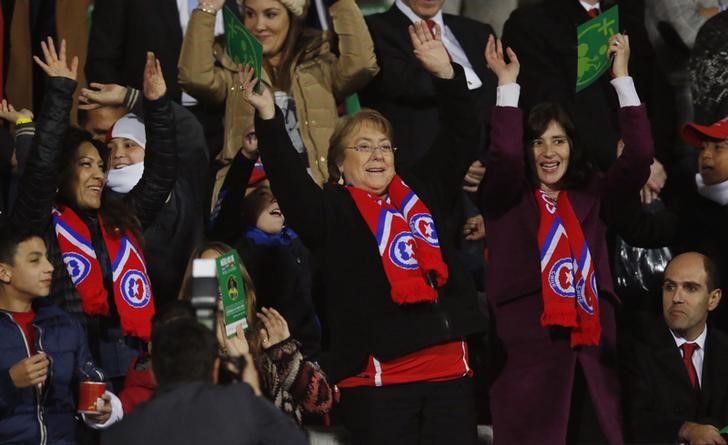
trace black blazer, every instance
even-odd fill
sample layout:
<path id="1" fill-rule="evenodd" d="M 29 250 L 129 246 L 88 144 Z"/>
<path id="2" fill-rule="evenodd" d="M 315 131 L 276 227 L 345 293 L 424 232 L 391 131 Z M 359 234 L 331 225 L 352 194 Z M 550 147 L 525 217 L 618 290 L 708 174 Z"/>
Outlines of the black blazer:
<path id="1" fill-rule="evenodd" d="M 396 162 L 399 168 L 406 168 L 427 151 L 439 132 L 440 126 L 435 90 L 431 77 L 415 58 L 408 28 L 411 22 L 396 6 L 392 6 L 387 12 L 371 15 L 365 18 L 373 40 L 380 71 L 373 81 L 359 93 L 362 105 L 379 111 L 392 123 L 394 130 L 394 142 L 397 147 Z M 483 82 L 483 86 L 471 92 L 481 122 L 489 122 L 491 107 L 495 104 L 496 78 L 486 65 L 484 58 L 484 50 L 489 34 L 495 34 L 491 26 L 463 17 L 443 13 L 444 24 L 450 28 L 465 52 L 475 72 Z M 479 149 L 481 158 L 487 147 L 488 130 L 484 128 Z"/>
<path id="2" fill-rule="evenodd" d="M 577 0 L 546 0 L 537 4 L 516 9 L 504 25 L 503 37 L 504 43 L 515 51 L 522 66 L 518 80 L 522 88 L 521 105 L 526 113 L 536 104 L 547 101 L 559 102 L 567 108 L 573 118 L 579 138 L 585 144 L 592 162 L 604 172 L 615 159 L 619 131 L 617 117 L 618 102 L 613 87 L 609 84 L 610 76 L 605 73 L 599 80 L 580 92 L 576 94 L 577 48 L 576 27 L 590 18 Z M 629 71 L 634 80 L 641 100 L 648 103 L 654 55 L 647 36 L 644 24 L 644 4 L 641 0 L 618 1 L 620 12 L 620 25 L 630 36 L 631 53 Z M 602 1 L 602 8 L 607 9 L 613 2 Z"/>
<path id="3" fill-rule="evenodd" d="M 179 102 L 181 92 L 177 79 L 177 66 L 183 37 L 176 0 L 96 0 L 92 16 L 92 25 L 90 31 L 88 52 L 85 70 L 88 82 L 114 83 L 142 89 L 143 73 L 147 51 L 152 51 L 160 61 L 170 98 Z"/>
<path id="4" fill-rule="evenodd" d="M 709 327 L 705 346 L 701 390 L 696 392 L 692 387 L 679 350 L 662 316 L 656 322 L 650 323 L 644 331 L 623 343 L 621 362 L 624 379 L 626 438 L 637 443 L 676 443 L 681 425 L 687 421 L 713 425 L 720 429 L 728 424 L 728 335 Z"/>

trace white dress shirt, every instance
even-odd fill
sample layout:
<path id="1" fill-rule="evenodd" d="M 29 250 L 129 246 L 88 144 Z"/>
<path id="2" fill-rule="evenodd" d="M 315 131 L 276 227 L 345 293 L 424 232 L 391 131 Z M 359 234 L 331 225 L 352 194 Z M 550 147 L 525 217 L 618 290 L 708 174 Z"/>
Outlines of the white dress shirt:
<path id="1" fill-rule="evenodd" d="M 693 341 L 698 345 L 692 356 L 692 362 L 696 372 L 699 384 L 702 386 L 702 373 L 704 358 L 704 350 L 707 333 L 707 325 L 704 325 L 702 333 Z M 687 340 L 677 335 L 671 330 L 670 331 L 676 344 L 682 356 L 683 356 L 683 352 L 681 348 L 683 344 L 688 342 Z"/>
<path id="2" fill-rule="evenodd" d="M 463 49 L 450 29 L 445 26 L 441 9 L 435 16 L 431 18 L 439 27 L 442 31 L 442 40 L 445 47 L 453 61 L 464 68 L 466 78 L 469 90 L 473 90 L 482 86 L 482 82 L 473 69 Z M 403 0 L 396 0 L 395 5 L 413 23 L 424 20 L 415 14 L 410 7 L 404 4 Z"/>

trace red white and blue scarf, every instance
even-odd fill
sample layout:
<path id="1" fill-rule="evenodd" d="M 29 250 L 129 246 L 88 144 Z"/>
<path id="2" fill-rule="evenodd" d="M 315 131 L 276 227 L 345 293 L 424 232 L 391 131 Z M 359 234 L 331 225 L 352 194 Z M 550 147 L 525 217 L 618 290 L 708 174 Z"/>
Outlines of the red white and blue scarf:
<path id="1" fill-rule="evenodd" d="M 112 263 L 112 272 L 114 300 L 120 318 L 122 333 L 148 340 L 151 332 L 151 319 L 154 314 L 153 295 L 143 255 L 134 236 L 130 233 L 111 234 L 107 232 L 99 214 L 99 223 L 106 248 Z M 92 243 L 89 229 L 74 211 L 68 207 L 53 208 L 53 224 L 63 260 L 73 284 L 81 298 L 83 312 L 88 315 L 109 315 L 108 292 L 104 286 L 102 272 Z"/>
<path id="2" fill-rule="evenodd" d="M 438 296 L 436 288 L 444 285 L 448 278 L 448 269 L 442 258 L 438 237 L 430 211 L 411 189 L 396 174 L 389 185 L 388 197 L 383 199 L 352 186 L 347 187 L 360 213 L 368 225 L 378 244 L 380 257 L 391 288 L 391 297 L 396 304 L 406 304 L 436 301 Z"/>
<path id="3" fill-rule="evenodd" d="M 541 326 L 559 326 L 571 328 L 571 346 L 599 345 L 601 331 L 597 286 L 593 261 L 579 222 L 571 205 L 566 191 L 560 191 L 557 204 L 543 190 L 536 190 L 535 197 L 540 213 L 538 240 L 540 251 L 542 291 L 544 303 L 544 311 L 541 317 Z"/>

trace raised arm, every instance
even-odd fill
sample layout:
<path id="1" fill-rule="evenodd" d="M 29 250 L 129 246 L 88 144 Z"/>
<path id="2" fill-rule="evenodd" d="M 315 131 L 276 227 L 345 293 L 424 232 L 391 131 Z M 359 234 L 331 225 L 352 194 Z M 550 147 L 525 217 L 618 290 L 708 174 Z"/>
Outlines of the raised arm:
<path id="1" fill-rule="evenodd" d="M 61 41 L 60 50 L 56 52 L 53 40 L 50 36 L 46 42 L 41 42 L 43 60 L 34 55 L 35 61 L 49 77 L 47 82 L 46 93 L 37 121 L 36 135 L 27 160 L 25 170 L 20 178 L 17 198 L 10 219 L 11 224 L 30 226 L 43 230 L 50 222 L 52 207 L 60 181 L 59 172 L 64 138 L 69 125 L 69 118 L 73 100 L 72 96 L 76 86 L 78 58 L 74 56 L 69 65 L 66 56 L 66 47 L 65 40 Z"/>
<path id="2" fill-rule="evenodd" d="M 166 86 L 160 65 L 153 53 L 148 52 L 144 75 L 144 103 L 146 120 L 145 125 L 147 140 L 144 162 L 144 172 L 138 183 L 124 198 L 133 210 L 145 229 L 152 224 L 158 213 L 170 195 L 177 177 L 177 152 L 176 147 L 174 118 L 169 100 L 166 96 Z"/>
<path id="3" fill-rule="evenodd" d="M 650 126 L 645 106 L 641 104 L 632 80 L 629 76 L 628 67 L 630 52 L 629 37 L 621 34 L 616 34 L 609 39 L 609 54 L 614 54 L 613 70 L 615 77 L 611 82 L 615 89 L 620 103 L 619 118 L 620 128 L 624 145 L 624 150 L 607 172 L 600 185 L 601 206 L 602 217 L 609 223 L 614 222 L 619 216 L 625 197 L 638 193 L 647 180 L 650 174 L 650 168 L 654 155 L 654 145 L 652 139 Z"/>
<path id="4" fill-rule="evenodd" d="M 232 245 L 242 233 L 242 222 L 241 215 L 246 188 L 255 167 L 255 162 L 258 155 L 257 150 L 257 139 L 253 148 L 253 140 L 255 133 L 251 130 L 244 135 L 243 147 L 233 160 L 227 173 L 223 184 L 218 196 L 217 201 L 213 207 L 213 213 L 210 218 L 210 235 L 213 239 L 217 239 Z M 248 135 L 252 134 L 252 138 Z"/>
<path id="5" fill-rule="evenodd" d="M 478 116 L 467 88 L 464 72 L 461 66 L 453 64 L 442 42 L 440 30 L 437 26 L 432 34 L 423 20 L 410 26 L 409 30 L 415 56 L 424 69 L 430 74 L 435 90 L 435 97 L 438 107 L 440 119 L 440 132 L 425 156 L 413 166 L 412 173 L 428 183 L 443 202 L 454 202 L 456 193 L 461 193 L 462 180 L 469 166 L 476 156 L 480 139 L 482 123 L 478 121 Z"/>
<path id="6" fill-rule="evenodd" d="M 197 99 L 210 104 L 222 104 L 226 99 L 228 86 L 234 83 L 233 73 L 214 64 L 216 56 L 213 50 L 214 42 L 214 31 L 216 14 L 224 6 L 224 0 L 207 0 L 204 8 L 197 8 L 192 13 L 182 45 L 178 67 L 179 72 L 178 77 L 179 83 L 183 90 Z"/>
<path id="7" fill-rule="evenodd" d="M 313 250 L 322 242 L 325 228 L 323 192 L 312 179 L 290 141 L 284 123 L 281 111 L 275 106 L 272 94 L 266 86 L 261 87 L 261 95 L 252 90 L 258 80 L 253 78 L 254 74 L 252 68 L 246 67 L 241 74 L 241 85 L 243 89 L 243 98 L 256 109 L 255 126 L 261 158 L 266 170 L 266 174 L 270 180 L 272 190 L 279 203 L 288 223 L 301 237 L 309 248 Z"/>
<path id="8" fill-rule="evenodd" d="M 342 100 L 347 96 L 354 93 L 364 86 L 376 75 L 379 70 L 374 52 L 374 43 L 359 8 L 354 0 L 337 0 L 329 10 L 332 18 L 334 31 L 338 38 L 339 55 L 332 69 L 332 86 L 334 94 L 337 100 Z"/>
<path id="9" fill-rule="evenodd" d="M 518 107 L 520 88 L 516 81 L 520 72 L 520 63 L 514 51 L 509 48 L 504 52 L 502 42 L 490 36 L 486 46 L 485 55 L 488 66 L 498 77 L 497 100 L 491 122 L 491 144 L 489 152 L 488 170 L 480 189 L 480 208 L 486 215 L 493 216 L 510 208 L 521 197 L 525 181 L 525 167 L 523 145 L 522 111 Z M 506 54 L 510 61 L 506 61 Z"/>

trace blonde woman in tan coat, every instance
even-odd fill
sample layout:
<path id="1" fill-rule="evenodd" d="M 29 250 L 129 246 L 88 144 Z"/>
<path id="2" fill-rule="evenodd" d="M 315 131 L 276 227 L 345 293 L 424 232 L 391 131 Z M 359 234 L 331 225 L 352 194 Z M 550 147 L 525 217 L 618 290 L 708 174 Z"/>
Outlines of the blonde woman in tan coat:
<path id="1" fill-rule="evenodd" d="M 372 41 L 360 11 L 354 0 L 335 0 L 329 10 L 333 23 L 333 31 L 338 37 L 338 56 L 332 52 L 330 33 L 303 27 L 308 0 L 237 0 L 245 26 L 263 46 L 263 80 L 274 90 L 277 105 L 283 109 L 290 138 L 315 181 L 321 186 L 328 177 L 326 163 L 329 141 L 337 120 L 337 104 L 369 82 L 378 72 Z M 195 98 L 208 104 L 225 105 L 225 144 L 217 159 L 227 166 L 240 149 L 244 135 L 253 126 L 254 108 L 243 101 L 238 79 L 239 66 L 235 65 L 222 44 L 213 38 L 215 15 L 224 5 L 224 0 L 202 0 L 191 16 L 183 43 L 179 64 L 179 81 L 183 89 Z M 217 173 L 212 202 L 216 202 L 218 193 L 228 169 L 226 166 Z"/>

